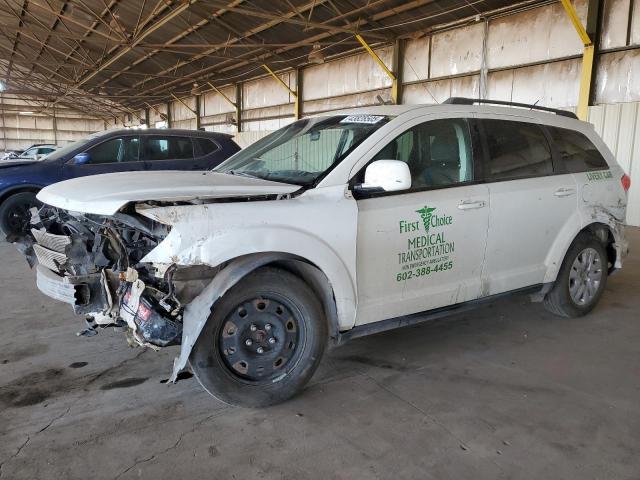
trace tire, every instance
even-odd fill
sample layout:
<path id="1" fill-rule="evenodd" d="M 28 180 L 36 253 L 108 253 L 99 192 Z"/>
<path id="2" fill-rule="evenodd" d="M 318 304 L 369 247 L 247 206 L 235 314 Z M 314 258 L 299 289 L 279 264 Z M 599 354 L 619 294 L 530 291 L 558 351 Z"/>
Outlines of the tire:
<path id="1" fill-rule="evenodd" d="M 15 235 L 19 235 L 28 231 L 29 221 L 29 209 L 40 204 L 36 198 L 36 194 L 32 192 L 20 192 L 7 197 L 0 206 L 0 229 L 6 236 Z"/>
<path id="2" fill-rule="evenodd" d="M 584 316 L 595 307 L 603 293 L 606 286 L 608 271 L 608 259 L 605 247 L 594 235 L 583 231 L 576 238 L 570 247 L 564 259 L 556 280 L 552 289 L 546 296 L 544 300 L 544 306 L 550 312 L 558 316 L 574 318 Z M 590 273 L 586 272 L 585 268 L 590 268 Z"/>
<path id="3" fill-rule="evenodd" d="M 268 267 L 263 267 L 251 273 L 228 291 L 212 308 L 212 312 L 190 355 L 190 366 L 200 384 L 210 394 L 227 404 L 245 407 L 262 407 L 279 403 L 289 399 L 301 390 L 313 375 L 320 361 L 328 339 L 327 324 L 319 301 L 309 286 L 299 278 L 284 270 Z"/>

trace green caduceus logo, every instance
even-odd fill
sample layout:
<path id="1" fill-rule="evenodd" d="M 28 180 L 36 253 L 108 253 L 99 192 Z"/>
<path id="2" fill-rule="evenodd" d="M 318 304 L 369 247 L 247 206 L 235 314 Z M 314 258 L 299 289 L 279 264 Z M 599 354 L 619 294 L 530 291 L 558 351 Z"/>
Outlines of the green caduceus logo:
<path id="1" fill-rule="evenodd" d="M 437 209 L 435 207 L 431 208 L 431 207 L 426 206 L 416 211 L 418 213 L 419 213 L 422 219 L 426 234 L 427 233 L 428 233 L 430 228 L 431 220 L 433 212 Z"/>

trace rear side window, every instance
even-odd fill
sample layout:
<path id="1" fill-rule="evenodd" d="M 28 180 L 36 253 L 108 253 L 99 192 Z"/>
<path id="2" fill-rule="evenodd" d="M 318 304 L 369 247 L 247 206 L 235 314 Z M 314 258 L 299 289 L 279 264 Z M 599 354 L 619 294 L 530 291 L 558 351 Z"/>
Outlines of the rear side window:
<path id="1" fill-rule="evenodd" d="M 523 122 L 484 119 L 483 122 L 488 149 L 489 158 L 485 170 L 485 176 L 489 180 L 502 180 L 551 175 L 553 171 L 552 157 L 550 147 L 542 130 L 539 126 Z"/>
<path id="2" fill-rule="evenodd" d="M 168 136 L 149 136 L 143 138 L 143 152 L 142 156 L 145 161 L 190 159 L 194 159 L 193 145 L 190 137 Z"/>
<path id="3" fill-rule="evenodd" d="M 604 158 L 593 143 L 583 134 L 576 131 L 554 127 L 547 127 L 553 139 L 560 156 L 562 164 L 568 173 L 576 173 L 594 170 L 600 170 L 609 168 Z"/>
<path id="4" fill-rule="evenodd" d="M 199 157 L 211 154 L 219 149 L 218 145 L 210 139 L 193 137 L 193 140 L 195 152 L 194 152 L 196 157 Z"/>

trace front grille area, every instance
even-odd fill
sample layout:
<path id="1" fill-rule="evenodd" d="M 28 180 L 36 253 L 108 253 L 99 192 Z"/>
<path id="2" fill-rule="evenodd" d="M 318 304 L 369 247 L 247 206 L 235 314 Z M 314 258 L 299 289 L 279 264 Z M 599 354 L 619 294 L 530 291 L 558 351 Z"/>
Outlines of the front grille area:
<path id="1" fill-rule="evenodd" d="M 71 243 L 71 238 L 67 236 L 59 235 L 52 234 L 47 232 L 43 229 L 39 230 L 34 228 L 30 230 L 32 234 L 37 243 L 46 248 L 55 251 L 53 252 L 64 253 L 65 251 L 65 247 Z"/>
<path id="2" fill-rule="evenodd" d="M 66 262 L 67 258 L 65 254 L 46 248 L 38 244 L 34 244 L 33 249 L 39 263 L 49 269 L 58 273 L 61 273 L 59 266 L 64 264 Z"/>

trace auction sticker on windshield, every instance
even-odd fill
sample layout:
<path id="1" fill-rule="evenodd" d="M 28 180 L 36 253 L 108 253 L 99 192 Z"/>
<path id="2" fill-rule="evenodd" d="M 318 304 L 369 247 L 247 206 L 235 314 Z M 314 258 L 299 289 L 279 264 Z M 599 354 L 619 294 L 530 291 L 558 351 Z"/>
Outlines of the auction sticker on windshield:
<path id="1" fill-rule="evenodd" d="M 342 123 L 350 123 L 371 124 L 375 124 L 379 122 L 385 118 L 384 116 L 378 116 L 372 115 L 360 114 L 358 115 L 351 115 L 346 117 L 339 122 Z"/>

